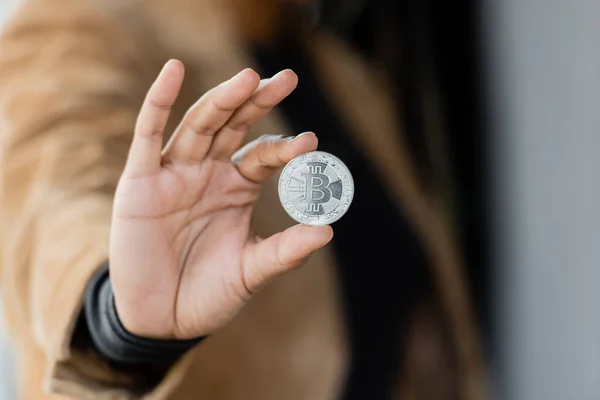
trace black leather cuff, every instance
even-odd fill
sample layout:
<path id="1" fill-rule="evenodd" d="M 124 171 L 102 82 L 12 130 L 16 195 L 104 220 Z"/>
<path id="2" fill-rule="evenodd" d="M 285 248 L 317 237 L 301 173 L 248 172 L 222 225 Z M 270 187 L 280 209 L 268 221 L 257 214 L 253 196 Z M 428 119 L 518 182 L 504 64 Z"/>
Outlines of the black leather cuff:
<path id="1" fill-rule="evenodd" d="M 172 363 L 199 343 L 204 337 L 188 340 L 163 340 L 144 338 L 128 332 L 122 325 L 115 308 L 113 290 L 110 280 L 108 264 L 105 264 L 91 279 L 86 289 L 84 304 L 84 312 L 85 318 L 93 344 L 98 352 L 111 361 L 122 364 L 168 363 Z"/>

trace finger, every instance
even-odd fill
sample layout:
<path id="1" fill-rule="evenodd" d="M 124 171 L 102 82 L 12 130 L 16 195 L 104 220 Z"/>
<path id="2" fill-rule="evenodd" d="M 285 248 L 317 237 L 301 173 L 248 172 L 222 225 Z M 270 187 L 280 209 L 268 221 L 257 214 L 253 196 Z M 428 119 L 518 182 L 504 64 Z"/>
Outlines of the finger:
<path id="1" fill-rule="evenodd" d="M 216 135 L 211 148 L 210 153 L 212 157 L 229 160 L 235 151 L 239 149 L 249 128 L 291 93 L 296 88 L 298 81 L 297 75 L 292 70 L 284 70 L 267 80 L 263 80 L 258 88 L 248 100 L 235 112 L 231 118 Z"/>
<path id="2" fill-rule="evenodd" d="M 243 267 L 244 281 L 249 292 L 252 293 L 259 289 L 275 276 L 299 266 L 311 253 L 327 244 L 333 238 L 333 229 L 329 226 L 311 226 L 299 224 L 285 230 L 259 242 L 246 247 Z"/>
<path id="3" fill-rule="evenodd" d="M 147 173 L 160 168 L 162 143 L 164 130 L 172 107 L 181 88 L 184 76 L 184 66 L 179 60 L 169 60 L 165 65 L 148 92 L 141 108 L 136 124 L 134 136 L 130 150 L 126 167 L 128 173 L 137 175 Z"/>
<path id="4" fill-rule="evenodd" d="M 289 138 L 275 135 L 266 135 L 248 144 L 233 155 L 232 161 L 237 167 L 241 175 L 247 179 L 256 183 L 262 183 L 269 179 L 273 174 L 275 170 L 282 167 L 294 158 L 304 153 L 316 150 L 318 144 L 318 140 L 315 134 L 311 132 L 305 132 L 297 136 Z"/>
<path id="5" fill-rule="evenodd" d="M 245 69 L 234 77 L 206 93 L 196 104 L 191 107 L 174 133 L 164 152 L 164 162 L 198 163 L 204 159 L 211 145 L 215 134 L 241 105 L 254 93 L 260 83 L 260 79 L 257 73 L 251 69 Z"/>

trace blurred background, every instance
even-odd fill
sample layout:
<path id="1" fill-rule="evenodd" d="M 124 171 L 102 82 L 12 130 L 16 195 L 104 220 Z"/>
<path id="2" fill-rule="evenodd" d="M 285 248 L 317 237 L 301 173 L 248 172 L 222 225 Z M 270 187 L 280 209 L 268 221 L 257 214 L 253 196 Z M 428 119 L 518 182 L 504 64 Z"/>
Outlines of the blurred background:
<path id="1" fill-rule="evenodd" d="M 10 350 L 10 343 L 7 342 L 3 311 L 3 307 L 0 310 L 0 398 L 9 400 L 16 398 L 16 392 L 14 383 L 13 364 L 13 359 Z M 14 0 L 0 0 L 0 29 L 8 16 L 14 4 Z M 0 302 L 0 308 L 2 305 L 0 300 Z"/>
<path id="2" fill-rule="evenodd" d="M 600 259 L 598 250 L 600 242 L 600 112 L 600 54 L 598 46 L 600 35 L 600 2 L 584 0 L 564 1 L 505 0 L 484 2 L 482 12 L 486 81 L 488 89 L 488 152 L 491 175 L 490 196 L 494 249 L 491 259 L 496 267 L 493 279 L 495 311 L 495 356 L 502 399 L 600 399 L 600 315 L 597 310 L 600 303 Z"/>
<path id="3" fill-rule="evenodd" d="M 470 262 L 469 278 L 473 284 L 479 317 L 483 321 L 489 366 L 497 399 L 526 400 L 596 399 L 600 398 L 600 225 L 600 2 L 591 0 L 492 0 L 447 2 L 425 0 L 402 3 L 405 13 L 401 19 L 411 44 L 422 50 L 412 68 L 431 70 L 438 80 L 448 126 L 454 139 L 451 144 L 462 194 L 462 208 L 469 211 L 470 219 L 461 233 L 461 241 Z M 10 348 L 3 341 L 0 358 L 0 399 L 14 399 Z M 14 4 L 11 0 L 0 0 L 0 25 Z"/>
<path id="4" fill-rule="evenodd" d="M 8 14 L 11 8 L 13 1 L 11 0 L 2 0 L 2 2 L 0 2 L 0 21 L 4 21 Z"/>

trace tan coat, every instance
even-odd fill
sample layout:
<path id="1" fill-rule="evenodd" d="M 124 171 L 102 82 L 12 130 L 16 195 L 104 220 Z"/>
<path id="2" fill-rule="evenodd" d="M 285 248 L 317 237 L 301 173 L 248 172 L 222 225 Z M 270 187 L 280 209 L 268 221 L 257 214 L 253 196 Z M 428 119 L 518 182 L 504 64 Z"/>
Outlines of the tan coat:
<path id="1" fill-rule="evenodd" d="M 138 108 L 146 91 L 162 64 L 171 57 L 183 60 L 188 74 L 172 120 L 173 124 L 204 91 L 254 63 L 243 47 L 237 21 L 221 0 L 23 0 L 5 28 L 0 44 L 1 231 L 0 246 L 1 287 L 18 358 L 19 387 L 24 400 L 52 399 L 51 393 L 86 399 L 141 399 L 134 389 L 136 376 L 113 370 L 95 354 L 72 347 L 71 340 L 84 289 L 91 274 L 107 259 L 109 229 L 113 192 L 125 160 Z M 259 293 L 227 327 L 215 333 L 174 367 L 151 393 L 144 395 L 147 399 L 274 400 L 336 400 L 345 376 L 348 359 L 333 258 L 327 247 L 312 256 L 306 266 L 281 278 Z M 413 165 L 399 132 L 402 122 L 386 93 L 386 82 L 337 40 L 321 34 L 312 38 L 315 63 L 321 71 L 323 85 L 332 93 L 339 112 L 354 127 L 352 139 L 366 150 L 392 193 L 411 220 L 429 254 L 450 338 L 441 338 L 438 331 L 409 336 L 408 374 L 400 378 L 398 399 L 453 398 L 454 387 L 463 399 L 483 399 L 484 380 L 477 334 L 462 277 L 460 256 L 455 249 L 450 226 L 437 197 L 428 195 L 417 180 Z M 291 220 L 282 211 L 273 182 L 267 186 L 256 210 L 256 230 L 267 235 L 290 225 Z M 252 130 L 250 139 L 264 133 L 290 133 L 275 111 Z M 452 345 L 431 358 L 425 350 L 449 340 Z M 448 357 L 456 357 L 456 374 L 443 369 Z M 422 313 L 415 321 L 415 327 L 432 327 Z"/>

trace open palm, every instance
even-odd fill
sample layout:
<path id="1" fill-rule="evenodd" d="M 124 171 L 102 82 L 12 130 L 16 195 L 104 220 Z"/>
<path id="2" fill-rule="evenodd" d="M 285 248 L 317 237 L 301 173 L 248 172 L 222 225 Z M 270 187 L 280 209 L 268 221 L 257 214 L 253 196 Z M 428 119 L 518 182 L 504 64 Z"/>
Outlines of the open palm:
<path id="1" fill-rule="evenodd" d="M 134 137 L 127 163 L 116 192 L 111 230 L 110 270 L 117 311 L 124 326 L 133 333 L 145 337 L 186 339 L 209 333 L 228 322 L 254 292 L 275 276 L 299 265 L 310 253 L 326 244 L 332 237 L 332 228 L 298 225 L 264 240 L 256 236 L 250 228 L 253 207 L 262 184 L 280 167 L 296 156 L 316 149 L 317 139 L 313 133 L 302 134 L 293 139 L 266 136 L 240 149 L 248 128 L 294 90 L 297 83 L 297 76 L 288 69 L 262 82 L 254 71 L 247 69 L 205 94 L 188 112 L 163 150 L 162 143 L 164 127 L 183 80 L 183 64 L 172 59 L 166 65 L 148 93 L 139 115 Z"/>

